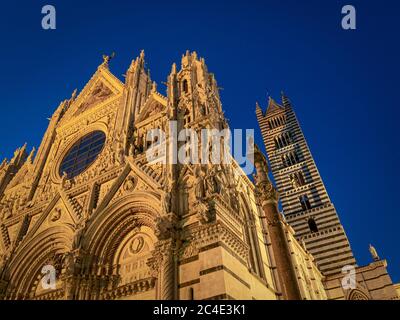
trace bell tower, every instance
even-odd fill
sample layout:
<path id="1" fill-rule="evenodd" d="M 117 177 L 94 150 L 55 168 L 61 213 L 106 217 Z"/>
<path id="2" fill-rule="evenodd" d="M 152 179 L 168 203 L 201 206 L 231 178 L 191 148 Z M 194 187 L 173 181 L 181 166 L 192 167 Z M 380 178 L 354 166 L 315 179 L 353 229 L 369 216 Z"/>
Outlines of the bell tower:
<path id="1" fill-rule="evenodd" d="M 284 215 L 287 221 L 294 228 L 297 239 L 305 242 L 307 248 L 315 258 L 320 269 L 325 275 L 341 272 L 341 268 L 346 265 L 355 265 L 355 260 L 345 232 L 335 208 L 329 197 L 315 163 L 289 99 L 282 92 L 282 101 L 280 105 L 270 97 L 265 114 L 257 103 L 256 108 L 256 114 L 270 163 L 272 173 L 279 191 Z"/>

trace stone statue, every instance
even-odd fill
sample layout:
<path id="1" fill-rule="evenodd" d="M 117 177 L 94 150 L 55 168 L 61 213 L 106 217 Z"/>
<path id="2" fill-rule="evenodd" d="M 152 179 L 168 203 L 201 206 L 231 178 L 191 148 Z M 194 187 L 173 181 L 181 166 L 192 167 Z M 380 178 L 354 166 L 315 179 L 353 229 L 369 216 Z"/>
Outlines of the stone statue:
<path id="1" fill-rule="evenodd" d="M 207 189 L 210 195 L 218 192 L 218 182 L 216 177 L 217 175 L 217 169 L 213 166 L 211 170 L 208 171 L 208 174 L 206 178 L 206 182 L 208 187 Z"/>
<path id="2" fill-rule="evenodd" d="M 80 222 L 82 223 L 79 223 L 75 232 L 72 246 L 73 250 L 78 249 L 80 249 L 82 240 L 82 237 L 85 230 L 86 226 L 85 222 Z"/>
<path id="3" fill-rule="evenodd" d="M 118 152 L 117 150 L 118 156 L 118 162 L 119 164 L 123 164 L 125 162 L 125 158 L 124 156 L 125 152 L 124 151 L 123 144 L 120 142 L 118 145 Z"/>
<path id="4" fill-rule="evenodd" d="M 202 168 L 198 168 L 197 172 L 196 170 L 195 185 L 195 191 L 196 199 L 198 200 L 202 200 L 205 196 L 205 190 L 204 175 L 202 170 L 200 169 Z"/>
<path id="5" fill-rule="evenodd" d="M 12 211 L 11 206 L 9 202 L 7 202 L 4 207 L 3 221 L 4 220 L 5 220 L 11 217 L 12 215 Z"/>
<path id="6" fill-rule="evenodd" d="M 369 250 L 372 256 L 374 261 L 379 261 L 380 259 L 377 252 L 375 248 L 370 244 L 369 246 Z"/>
<path id="7" fill-rule="evenodd" d="M 63 268 L 67 274 L 71 274 L 74 272 L 75 266 L 75 260 L 73 254 L 74 253 L 68 252 L 64 255 L 63 262 Z"/>
<path id="8" fill-rule="evenodd" d="M 113 52 L 110 56 L 106 55 L 103 54 L 103 63 L 100 65 L 105 66 L 107 67 L 111 59 L 113 59 L 115 57 L 115 53 Z"/>
<path id="9" fill-rule="evenodd" d="M 161 199 L 162 201 L 162 210 L 164 214 L 167 214 L 171 212 L 171 192 L 169 187 L 167 183 L 162 191 Z"/>

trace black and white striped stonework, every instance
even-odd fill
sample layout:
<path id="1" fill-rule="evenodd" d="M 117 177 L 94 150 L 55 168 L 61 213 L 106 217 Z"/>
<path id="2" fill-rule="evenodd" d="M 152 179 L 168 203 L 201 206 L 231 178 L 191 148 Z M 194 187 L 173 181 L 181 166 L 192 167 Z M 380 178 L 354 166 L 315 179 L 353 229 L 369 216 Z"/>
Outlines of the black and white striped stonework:
<path id="1" fill-rule="evenodd" d="M 270 99 L 266 113 L 257 105 L 256 113 L 263 139 L 266 148 L 270 166 L 279 193 L 283 211 L 287 221 L 291 225 L 295 232 L 298 240 L 302 239 L 314 257 L 321 271 L 326 275 L 341 272 L 341 268 L 346 265 L 355 265 L 356 263 L 346 235 L 335 208 L 330 199 L 324 185 L 299 124 L 288 99 L 283 96 L 281 105 Z"/>

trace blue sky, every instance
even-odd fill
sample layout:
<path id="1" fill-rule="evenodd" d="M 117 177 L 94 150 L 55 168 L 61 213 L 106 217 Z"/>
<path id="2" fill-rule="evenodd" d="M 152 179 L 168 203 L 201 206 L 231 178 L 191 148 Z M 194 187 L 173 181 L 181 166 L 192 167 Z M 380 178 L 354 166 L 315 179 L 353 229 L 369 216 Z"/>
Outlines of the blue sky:
<path id="1" fill-rule="evenodd" d="M 262 144 L 254 112 L 256 100 L 265 107 L 268 92 L 278 100 L 281 89 L 290 97 L 320 172 L 346 230 L 359 265 L 371 262 L 367 244 L 374 244 L 379 254 L 389 262 L 389 269 L 394 281 L 400 281 L 400 254 L 398 248 L 399 209 L 397 203 L 399 176 L 397 166 L 399 162 L 398 122 L 399 110 L 397 96 L 399 67 L 398 22 L 399 5 L 394 1 L 297 1 L 293 0 L 259 1 L 155 1 L 21 1 L 2 4 L 0 24 L 1 41 L 0 60 L 1 71 L 0 84 L 1 102 L 0 159 L 11 156 L 15 148 L 27 142 L 29 146 L 38 146 L 53 110 L 76 88 L 81 89 L 101 62 L 101 54 L 115 51 L 117 55 L 110 66 L 113 73 L 120 78 L 141 49 L 145 49 L 147 63 L 153 78 L 158 82 L 161 93 L 165 93 L 163 84 L 173 62 L 180 62 L 180 57 L 187 49 L 196 51 L 203 57 L 223 89 L 221 93 L 223 105 L 232 128 L 255 128 L 257 143 Z M 41 7 L 46 4 L 53 4 L 57 11 L 57 30 L 45 32 L 41 27 Z M 347 32 L 341 28 L 341 7 L 346 4 L 353 4 L 357 11 L 357 30 Z"/>

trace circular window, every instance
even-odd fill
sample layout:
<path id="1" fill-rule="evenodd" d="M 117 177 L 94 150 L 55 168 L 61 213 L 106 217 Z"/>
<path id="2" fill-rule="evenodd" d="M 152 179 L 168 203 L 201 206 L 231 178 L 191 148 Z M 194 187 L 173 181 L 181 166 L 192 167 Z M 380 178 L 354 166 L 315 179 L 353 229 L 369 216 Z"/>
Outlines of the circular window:
<path id="1" fill-rule="evenodd" d="M 62 162 L 60 166 L 59 173 L 62 177 L 65 171 L 66 175 L 70 179 L 78 175 L 88 168 L 95 160 L 102 150 L 104 146 L 106 138 L 104 132 L 100 131 L 95 131 L 86 135 L 77 141 L 67 153 Z"/>

